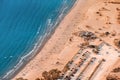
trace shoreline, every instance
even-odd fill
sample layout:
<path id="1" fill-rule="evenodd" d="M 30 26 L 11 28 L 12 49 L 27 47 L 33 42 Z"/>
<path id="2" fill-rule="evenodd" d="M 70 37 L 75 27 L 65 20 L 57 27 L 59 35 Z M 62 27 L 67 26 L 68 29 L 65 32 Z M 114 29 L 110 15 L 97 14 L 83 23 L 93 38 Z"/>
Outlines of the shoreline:
<path id="1" fill-rule="evenodd" d="M 63 21 L 65 17 L 68 13 L 69 15 L 69 13 L 72 9 L 75 5 L 76 6 L 78 0 L 77 0 L 71 5 L 69 11 L 67 8 L 67 11 L 63 11 L 62 14 L 61 18 L 57 18 L 59 19 L 55 22 L 54 29 L 53 29 L 48 33 L 44 34 L 46 35 L 42 37 L 44 37 L 41 41 L 40 43 L 38 39 L 38 45 L 35 47 L 37 47 L 34 52 L 33 52 L 30 54 L 28 54 L 22 57 L 22 58 L 19 62 L 19 63 L 15 66 L 16 67 L 11 70 L 5 75 L 1 78 L 0 79 L 4 80 L 9 79 L 13 79 L 18 73 L 19 75 L 19 73 L 23 68 L 24 70 L 24 67 L 28 64 L 30 64 L 28 63 L 34 59 L 34 57 L 36 57 L 46 44 L 55 32 L 55 31 L 58 27 L 59 25 L 62 21 L 62 19 Z"/>
<path id="2" fill-rule="evenodd" d="M 113 40 L 109 39 L 112 37 L 101 37 L 100 35 L 106 31 L 108 31 L 109 30 L 112 34 L 112 29 L 114 29 L 114 27 L 115 25 L 112 25 L 113 28 L 107 28 L 108 27 L 110 27 L 106 24 L 103 23 L 106 22 L 107 22 L 106 17 L 106 15 L 109 14 L 108 16 L 112 18 L 110 19 L 114 19 L 116 18 L 113 16 L 111 16 L 110 11 L 106 12 L 107 14 L 105 14 L 105 11 L 101 11 L 101 13 L 103 13 L 102 17 L 98 15 L 96 15 L 96 11 L 100 10 L 103 7 L 111 8 L 109 9 L 115 10 L 110 6 L 112 5 L 107 5 L 104 3 L 103 2 L 104 0 L 89 0 L 82 1 L 84 0 L 78 0 L 75 6 L 72 7 L 69 12 L 58 25 L 58 26 L 54 31 L 50 38 L 45 44 L 44 46 L 38 54 L 22 69 L 12 80 L 14 80 L 17 78 L 22 77 L 29 80 L 34 80 L 39 77 L 40 78 L 43 71 L 48 71 L 52 69 L 57 69 L 62 70 L 68 61 L 70 61 L 73 56 L 77 53 L 79 49 L 78 46 L 81 42 L 82 44 L 82 40 L 77 38 L 77 37 L 72 34 L 81 30 L 86 30 L 90 31 L 94 33 L 104 41 L 110 40 L 107 42 L 112 45 L 114 48 Z M 104 30 L 100 31 L 101 26 L 105 26 L 106 28 L 101 28 Z M 120 28 L 115 28 L 117 30 L 114 30 L 118 33 L 120 31 L 116 31 Z M 90 28 L 87 28 L 86 25 L 90 26 Z M 98 6 L 96 5 L 101 4 L 103 5 Z M 120 37 L 119 36 L 119 35 L 115 37 L 114 38 Z M 70 42 L 70 39 L 72 39 L 72 42 Z M 113 24 L 115 23 L 115 20 L 112 22 L 114 22 Z M 116 15 L 116 12 L 113 13 Z M 115 7 L 117 7 L 116 5 Z M 97 31 L 99 32 L 96 32 Z M 60 64 L 57 64 L 58 63 Z"/>
<path id="3" fill-rule="evenodd" d="M 47 43 L 52 37 L 57 30 L 55 29 L 58 29 L 60 24 L 62 24 L 62 22 L 67 15 L 73 10 L 71 9 L 74 9 L 79 1 L 80 0 L 76 0 L 76 1 L 71 8 L 66 14 L 62 14 L 65 16 L 63 17 L 62 18 L 58 24 L 55 26 L 57 26 L 53 31 L 52 29 L 52 33 L 48 36 L 47 35 L 47 39 L 46 37 L 45 40 L 42 45 L 41 47 L 43 47 L 38 50 L 36 55 L 33 55 L 35 56 L 31 59 L 29 60 L 31 61 L 26 62 L 21 68 L 21 69 L 17 71 L 19 72 L 15 71 L 17 72 L 14 72 L 18 74 L 16 75 L 16 74 L 11 77 L 12 80 L 14 80 L 17 76 L 17 75 L 19 75 L 24 68 L 25 70 L 26 65 L 28 64 L 33 60 L 34 60 L 35 57 L 41 53 L 39 53 L 43 48 L 44 50 L 44 47 Z"/>
<path id="4" fill-rule="evenodd" d="M 22 57 L 18 64 L 12 69 L 8 72 L 7 73 L 7 74 L 0 78 L 0 79 L 4 80 L 9 79 L 13 79 L 18 73 L 19 75 L 19 73 L 23 68 L 24 70 L 24 68 L 30 61 L 34 59 L 34 57 L 36 57 L 43 48 L 45 45 L 49 40 L 55 32 L 55 31 L 59 25 L 62 21 L 63 19 L 64 21 L 64 17 L 68 14 L 69 14 L 69 13 L 72 9 L 77 3 L 78 0 L 77 0 L 70 6 L 69 11 L 67 8 L 67 11 L 62 11 L 62 15 L 61 18 L 60 18 L 55 22 L 54 29 L 51 29 L 50 32 L 45 34 L 44 39 L 42 39 L 39 43 L 39 39 L 38 41 L 38 45 L 34 47 L 38 47 L 39 48 L 35 49 L 35 51 L 30 54 L 28 54 Z M 42 45 L 41 43 L 42 41 Z"/>

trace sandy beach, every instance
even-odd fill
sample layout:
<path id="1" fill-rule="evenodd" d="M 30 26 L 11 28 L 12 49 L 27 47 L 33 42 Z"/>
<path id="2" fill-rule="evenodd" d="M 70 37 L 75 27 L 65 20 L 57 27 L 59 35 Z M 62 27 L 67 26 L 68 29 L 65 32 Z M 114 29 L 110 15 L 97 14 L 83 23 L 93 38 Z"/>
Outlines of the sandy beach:
<path id="1" fill-rule="evenodd" d="M 64 67 L 79 50 L 80 49 L 79 45 L 84 42 L 81 38 L 73 34 L 80 31 L 90 31 L 92 32 L 105 42 L 109 43 L 111 45 L 115 48 L 119 50 L 120 50 L 113 42 L 114 42 L 114 39 L 118 39 L 120 36 L 120 24 L 118 20 L 117 22 L 117 16 L 119 13 L 120 12 L 115 9 L 119 8 L 120 10 L 120 4 L 114 4 L 108 3 L 106 2 L 113 1 L 120 1 L 118 0 L 78 0 L 74 6 L 61 22 L 57 28 L 54 33 L 51 37 L 47 42 L 41 51 L 24 67 L 12 80 L 16 80 L 16 78 L 22 77 L 29 80 L 34 80 L 37 78 L 43 77 L 41 76 L 42 72 L 51 70 L 52 69 L 57 69 L 62 70 Z M 102 35 L 106 32 L 109 32 L 110 34 L 111 35 L 107 36 Z M 102 77 L 98 79 L 100 80 L 107 80 L 101 76 Z M 110 71 L 112 68 L 114 67 L 110 67 Z M 112 34 L 115 34 L 113 37 Z M 104 74 L 106 75 L 105 77 L 108 75 Z"/>

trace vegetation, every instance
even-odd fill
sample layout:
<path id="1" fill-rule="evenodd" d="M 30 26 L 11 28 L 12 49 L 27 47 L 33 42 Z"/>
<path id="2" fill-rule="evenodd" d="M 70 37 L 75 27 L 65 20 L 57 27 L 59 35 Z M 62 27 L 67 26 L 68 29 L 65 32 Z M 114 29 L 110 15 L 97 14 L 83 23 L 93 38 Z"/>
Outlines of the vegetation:
<path id="1" fill-rule="evenodd" d="M 49 71 L 50 72 L 45 71 L 42 73 L 42 77 L 43 76 L 45 80 L 55 80 L 59 78 L 60 76 L 61 71 L 60 71 L 57 69 L 53 69 Z"/>
<path id="2" fill-rule="evenodd" d="M 21 77 L 16 79 L 17 80 L 27 80 L 29 79 L 24 79 Z"/>
<path id="3" fill-rule="evenodd" d="M 85 40 L 85 41 L 94 40 L 98 37 L 93 33 L 88 31 L 81 31 L 79 34 L 79 36 Z"/>
<path id="4" fill-rule="evenodd" d="M 119 80 L 117 78 L 112 76 L 109 76 L 105 79 L 108 80 Z"/>
<path id="5" fill-rule="evenodd" d="M 44 78 L 37 78 L 34 80 L 55 80 L 59 78 L 60 76 L 61 71 L 60 71 L 57 69 L 53 69 L 49 71 L 50 72 L 45 71 L 42 73 L 42 77 Z M 21 77 L 16 79 L 17 80 L 27 80 L 29 79 L 25 79 Z"/>
<path id="6" fill-rule="evenodd" d="M 113 75 L 108 75 L 106 78 L 106 80 L 120 80 L 120 78 L 117 77 L 119 76 Z"/>
<path id="7" fill-rule="evenodd" d="M 120 40 L 119 39 L 115 39 L 114 42 L 115 45 L 119 48 L 120 48 Z"/>
<path id="8" fill-rule="evenodd" d="M 115 72 L 120 72 L 120 67 L 113 69 L 113 73 L 114 72 L 117 73 Z"/>

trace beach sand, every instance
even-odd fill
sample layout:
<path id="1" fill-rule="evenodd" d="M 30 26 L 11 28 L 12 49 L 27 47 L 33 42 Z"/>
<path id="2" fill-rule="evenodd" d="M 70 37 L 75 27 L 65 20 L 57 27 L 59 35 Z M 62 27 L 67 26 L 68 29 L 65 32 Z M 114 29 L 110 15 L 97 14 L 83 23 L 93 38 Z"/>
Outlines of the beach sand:
<path id="1" fill-rule="evenodd" d="M 114 40 L 115 39 L 120 37 L 120 25 L 118 20 L 117 22 L 117 16 L 119 12 L 115 9 L 119 7 L 120 9 L 119 4 L 115 4 L 107 3 L 108 2 L 112 0 L 109 0 L 78 0 L 77 2 L 71 10 L 65 17 L 61 22 L 57 28 L 54 33 L 51 37 L 47 42 L 41 51 L 25 66 L 12 80 L 14 80 L 17 78 L 22 77 L 29 80 L 34 80 L 41 77 L 41 73 L 44 71 L 48 71 L 52 69 L 56 69 L 62 70 L 68 61 L 70 61 L 73 56 L 78 52 L 80 48 L 79 49 L 78 45 L 83 42 L 82 39 L 74 35 L 73 34 L 73 33 L 84 30 L 90 31 L 94 33 L 104 41 L 108 43 L 117 49 L 120 50 L 120 49 L 115 46 L 113 42 Z M 110 34 L 109 36 L 105 36 L 102 34 L 106 32 L 109 32 Z M 112 36 L 112 34 L 115 34 L 115 36 Z M 113 0 L 111 1 L 115 1 Z"/>

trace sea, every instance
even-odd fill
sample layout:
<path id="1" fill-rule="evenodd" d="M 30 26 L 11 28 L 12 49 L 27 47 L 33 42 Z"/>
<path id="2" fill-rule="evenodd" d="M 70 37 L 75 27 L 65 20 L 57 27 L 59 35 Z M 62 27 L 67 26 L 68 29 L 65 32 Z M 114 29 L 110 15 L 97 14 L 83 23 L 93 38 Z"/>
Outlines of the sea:
<path id="1" fill-rule="evenodd" d="M 48 39 L 52 34 L 59 24 L 66 14 L 70 11 L 74 4 L 75 4 L 76 0 L 0 0 L 0 80 L 11 80 L 12 77 L 19 72 L 20 69 L 24 67 L 26 63 L 33 58 L 42 47 L 43 45 Z"/>

